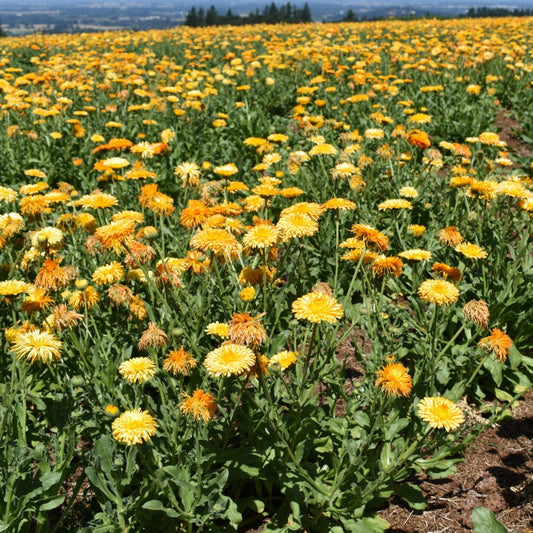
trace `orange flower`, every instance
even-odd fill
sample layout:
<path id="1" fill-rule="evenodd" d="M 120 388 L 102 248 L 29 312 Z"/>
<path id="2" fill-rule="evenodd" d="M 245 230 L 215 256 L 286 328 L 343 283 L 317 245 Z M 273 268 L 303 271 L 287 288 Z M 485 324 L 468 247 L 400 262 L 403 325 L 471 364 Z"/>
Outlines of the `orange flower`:
<path id="1" fill-rule="evenodd" d="M 186 393 L 183 393 L 183 401 L 178 405 L 181 412 L 187 415 L 192 415 L 196 422 L 201 418 L 206 424 L 212 417 L 217 409 L 215 399 L 211 394 L 200 389 L 196 389 L 191 396 Z"/>
<path id="2" fill-rule="evenodd" d="M 392 362 L 376 372 L 378 376 L 374 386 L 380 386 L 385 390 L 388 395 L 401 396 L 408 397 L 412 388 L 412 379 L 407 370 L 401 363 L 392 363 Z"/>
<path id="3" fill-rule="evenodd" d="M 491 332 L 490 336 L 484 338 L 479 341 L 478 346 L 488 351 L 492 351 L 498 360 L 502 362 L 506 360 L 508 354 L 513 342 L 508 335 L 498 328 L 493 328 Z"/>
<path id="4" fill-rule="evenodd" d="M 159 191 L 157 184 L 147 184 L 141 188 L 141 193 L 138 198 L 140 206 L 153 210 L 156 214 L 167 215 L 171 215 L 175 209 L 173 205 L 174 201 L 171 197 Z"/>
<path id="5" fill-rule="evenodd" d="M 422 149 L 428 148 L 431 144 L 429 137 L 424 131 L 418 130 L 410 130 L 407 135 L 407 140 L 411 145 L 416 146 Z"/>

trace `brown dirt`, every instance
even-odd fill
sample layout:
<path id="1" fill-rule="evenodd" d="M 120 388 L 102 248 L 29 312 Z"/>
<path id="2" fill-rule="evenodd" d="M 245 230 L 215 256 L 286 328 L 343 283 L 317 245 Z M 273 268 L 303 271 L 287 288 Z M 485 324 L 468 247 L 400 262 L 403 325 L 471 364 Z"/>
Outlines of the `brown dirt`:
<path id="1" fill-rule="evenodd" d="M 511 111 L 505 110 L 500 110 L 496 116 L 496 125 L 500 130 L 499 135 L 500 139 L 506 142 L 510 151 L 524 157 L 528 157 L 532 155 L 531 147 L 520 138 L 520 133 L 523 129 L 521 125 L 512 115 Z"/>
<path id="2" fill-rule="evenodd" d="M 432 480 L 423 475 L 417 476 L 413 481 L 421 486 L 429 506 L 425 511 L 412 511 L 401 502 L 394 500 L 387 509 L 378 513 L 391 524 L 390 533 L 460 533 L 472 530 L 472 510 L 478 506 L 487 507 L 495 513 L 497 519 L 505 525 L 510 532 L 523 533 L 533 532 L 533 390 L 529 392 L 513 410 L 513 418 L 484 432 L 464 452 L 465 461 L 457 465 L 457 473 L 451 478 Z"/>

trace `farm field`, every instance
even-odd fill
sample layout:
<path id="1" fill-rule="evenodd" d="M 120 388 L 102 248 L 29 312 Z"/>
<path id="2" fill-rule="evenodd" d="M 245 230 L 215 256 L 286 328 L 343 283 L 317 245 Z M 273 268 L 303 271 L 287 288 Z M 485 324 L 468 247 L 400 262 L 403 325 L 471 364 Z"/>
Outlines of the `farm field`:
<path id="1" fill-rule="evenodd" d="M 484 431 L 515 416 L 530 423 L 533 362 L 533 259 L 531 247 L 533 200 L 533 18 L 507 18 L 232 27 L 18 37 L 0 39 L 0 316 L 0 532 L 238 531 L 377 532 L 399 527 L 427 508 L 428 480 L 446 480 L 463 467 L 464 450 Z M 502 511 L 488 498 L 474 501 L 460 523 L 477 531 L 503 531 L 491 509 Z M 383 514 L 392 499 L 404 506 Z"/>

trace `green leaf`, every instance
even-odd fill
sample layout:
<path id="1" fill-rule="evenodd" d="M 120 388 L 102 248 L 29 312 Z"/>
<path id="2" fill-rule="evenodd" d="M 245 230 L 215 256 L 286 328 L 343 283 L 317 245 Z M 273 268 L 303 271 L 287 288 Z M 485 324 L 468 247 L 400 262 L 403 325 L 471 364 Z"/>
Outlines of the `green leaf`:
<path id="1" fill-rule="evenodd" d="M 500 401 L 505 402 L 510 402 L 513 400 L 513 396 L 506 392 L 502 390 L 496 388 L 494 391 L 496 396 Z"/>
<path id="2" fill-rule="evenodd" d="M 142 508 L 149 510 L 155 511 L 159 511 L 165 513 L 168 517 L 173 518 L 178 518 L 181 514 L 172 509 L 166 508 L 161 501 L 157 500 L 149 500 L 142 505 Z"/>
<path id="3" fill-rule="evenodd" d="M 484 507 L 475 507 L 472 514 L 473 528 L 474 533 L 508 533 L 508 531 L 502 523 L 497 520 L 493 512 Z"/>
<path id="4" fill-rule="evenodd" d="M 39 510 L 40 512 L 48 511 L 52 510 L 58 507 L 64 502 L 65 497 L 64 495 L 60 495 L 58 496 L 51 496 L 48 500 L 48 501 L 40 505 Z"/>
<path id="5" fill-rule="evenodd" d="M 427 503 L 420 487 L 411 483 L 403 483 L 395 486 L 395 493 L 399 496 L 413 509 L 418 510 L 422 510 L 427 507 Z"/>
<path id="6" fill-rule="evenodd" d="M 508 357 L 511 367 L 511 369 L 515 370 L 519 367 L 522 362 L 522 355 L 513 343 L 509 350 Z"/>
<path id="7" fill-rule="evenodd" d="M 495 383 L 498 387 L 501 385 L 503 376 L 502 369 L 502 364 L 490 357 L 485 359 L 485 361 L 483 365 L 485 369 L 489 371 Z"/>

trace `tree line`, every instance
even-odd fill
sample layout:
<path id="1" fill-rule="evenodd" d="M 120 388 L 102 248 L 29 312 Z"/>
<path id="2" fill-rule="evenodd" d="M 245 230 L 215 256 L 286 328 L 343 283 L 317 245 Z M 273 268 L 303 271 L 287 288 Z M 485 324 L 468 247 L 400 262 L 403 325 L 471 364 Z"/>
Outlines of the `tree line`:
<path id="1" fill-rule="evenodd" d="M 233 14 L 230 8 L 225 15 L 220 15 L 212 4 L 206 12 L 201 6 L 200 8 L 192 7 L 187 14 L 184 25 L 192 27 L 217 26 L 220 25 L 238 25 L 267 23 L 267 24 L 312 22 L 312 16 L 309 6 L 306 1 L 303 8 L 299 8 L 289 2 L 279 7 L 273 1 L 270 5 L 266 5 L 261 13 L 258 9 L 243 16 Z"/>

